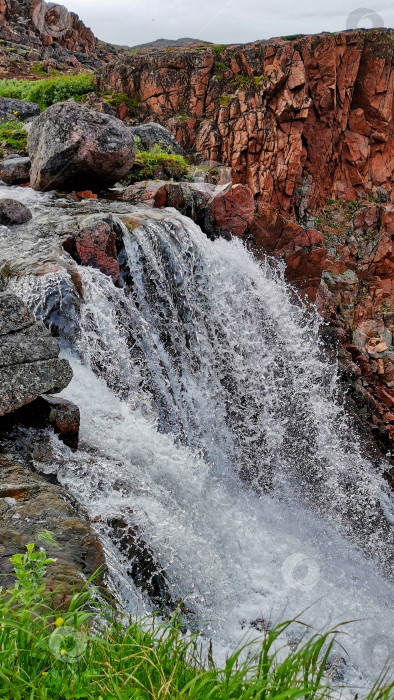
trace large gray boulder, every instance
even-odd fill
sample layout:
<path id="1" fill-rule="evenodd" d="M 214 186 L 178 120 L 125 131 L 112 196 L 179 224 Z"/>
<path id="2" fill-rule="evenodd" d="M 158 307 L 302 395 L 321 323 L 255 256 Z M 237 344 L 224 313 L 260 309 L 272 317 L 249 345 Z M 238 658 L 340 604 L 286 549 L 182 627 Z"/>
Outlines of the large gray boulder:
<path id="1" fill-rule="evenodd" d="M 121 179 L 128 173 L 134 163 L 135 153 L 134 139 L 131 130 L 119 120 L 109 115 L 99 113 L 71 101 L 53 105 L 32 122 L 28 135 L 28 149 L 32 164 L 30 177 L 31 185 L 35 190 L 64 189 L 93 189 L 109 186 Z"/>
<path id="2" fill-rule="evenodd" d="M 137 136 L 137 144 L 140 151 L 151 151 L 155 145 L 161 145 L 163 150 L 169 150 L 175 154 L 182 155 L 183 153 L 182 148 L 175 138 L 166 128 L 159 124 L 151 122 L 130 128 L 135 138 Z"/>
<path id="3" fill-rule="evenodd" d="M 31 163 L 29 157 L 18 157 L 14 158 L 10 158 L 0 163 L 0 180 L 3 180 L 6 184 L 13 185 L 21 184 L 29 182 Z"/>
<path id="4" fill-rule="evenodd" d="M 61 391 L 68 385 L 72 378 L 72 370 L 67 360 L 58 358 L 60 349 L 56 340 L 52 338 L 43 324 L 35 322 L 34 318 L 19 298 L 12 293 L 2 292 L 0 296 L 0 416 L 10 413 L 33 401 L 41 394 L 56 393 Z"/>
<path id="5" fill-rule="evenodd" d="M 24 121 L 40 114 L 40 109 L 38 105 L 34 103 L 22 100 L 7 98 L 0 98 L 0 121 L 3 120 L 6 122 L 12 120 L 12 121 L 17 120 Z"/>

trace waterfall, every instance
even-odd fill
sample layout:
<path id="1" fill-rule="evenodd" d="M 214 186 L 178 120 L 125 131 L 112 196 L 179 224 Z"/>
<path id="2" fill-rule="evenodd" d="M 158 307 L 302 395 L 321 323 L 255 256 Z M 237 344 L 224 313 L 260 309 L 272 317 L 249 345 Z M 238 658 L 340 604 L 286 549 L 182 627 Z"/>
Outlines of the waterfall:
<path id="1" fill-rule="evenodd" d="M 127 610 L 141 609 L 149 604 L 127 575 L 127 560 L 111 539 L 109 523 L 119 517 L 137 531 L 164 575 L 173 601 L 183 601 L 191 621 L 215 640 L 217 653 L 234 646 L 248 633 L 258 634 L 265 626 L 299 614 L 316 630 L 343 620 L 355 620 L 343 642 L 354 682 L 378 675 L 380 663 L 394 657 L 393 554 L 394 499 L 381 475 L 384 470 L 363 457 L 351 424 L 337 400 L 336 366 L 328 363 L 319 339 L 319 317 L 305 308 L 285 281 L 282 266 L 272 261 L 257 262 L 238 240 L 210 242 L 194 223 L 172 210 L 148 211 L 138 227 L 129 232 L 123 224 L 123 246 L 120 257 L 123 288 L 119 289 L 99 270 L 80 268 L 84 293 L 82 302 L 78 301 L 67 269 L 37 277 L 28 274 L 11 284 L 41 318 L 55 325 L 63 340 L 63 348 L 74 369 L 74 379 L 63 394 L 79 405 L 82 416 L 80 451 L 73 453 L 54 438 L 57 476 L 88 510 L 105 544 L 113 585 Z M 385 651 L 379 658 L 379 643 Z"/>

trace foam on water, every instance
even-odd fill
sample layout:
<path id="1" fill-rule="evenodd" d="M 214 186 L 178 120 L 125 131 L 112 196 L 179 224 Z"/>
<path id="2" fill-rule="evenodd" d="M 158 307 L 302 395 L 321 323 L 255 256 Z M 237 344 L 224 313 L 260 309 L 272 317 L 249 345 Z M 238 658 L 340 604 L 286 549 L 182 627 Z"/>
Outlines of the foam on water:
<path id="1" fill-rule="evenodd" d="M 7 185 L 0 179 L 0 198 L 11 198 L 16 200 L 27 206 L 31 206 L 45 203 L 51 201 L 54 197 L 54 192 L 50 191 L 46 192 L 39 192 L 34 190 L 30 187 L 11 186 Z"/>

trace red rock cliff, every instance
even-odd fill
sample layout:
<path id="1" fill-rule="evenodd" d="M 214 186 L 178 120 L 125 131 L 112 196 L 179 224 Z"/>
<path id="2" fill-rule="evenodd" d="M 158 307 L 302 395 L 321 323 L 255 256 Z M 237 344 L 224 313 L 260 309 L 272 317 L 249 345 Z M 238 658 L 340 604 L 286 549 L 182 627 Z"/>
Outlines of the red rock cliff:
<path id="1" fill-rule="evenodd" d="M 96 40 L 92 31 L 86 27 L 76 14 L 68 11 L 63 5 L 47 3 L 43 0 L 0 0 L 0 77 L 30 77 L 32 62 L 43 61 L 42 70 L 49 72 L 53 69 L 64 70 L 71 68 L 97 68 L 107 61 L 112 60 L 117 53 L 116 49 Z"/>
<path id="2" fill-rule="evenodd" d="M 259 204 L 272 203 L 282 214 L 303 217 L 323 204 L 328 197 L 337 196 L 343 199 L 354 199 L 382 187 L 391 193 L 393 174 L 393 74 L 394 34 L 393 30 L 371 30 L 307 36 L 294 40 L 275 39 L 242 46 L 169 49 L 126 57 L 105 67 L 98 80 L 99 88 L 110 87 L 115 91 L 139 96 L 138 121 L 154 120 L 168 127 L 187 149 L 199 152 L 203 158 L 221 162 L 233 168 L 234 181 L 249 185 Z"/>

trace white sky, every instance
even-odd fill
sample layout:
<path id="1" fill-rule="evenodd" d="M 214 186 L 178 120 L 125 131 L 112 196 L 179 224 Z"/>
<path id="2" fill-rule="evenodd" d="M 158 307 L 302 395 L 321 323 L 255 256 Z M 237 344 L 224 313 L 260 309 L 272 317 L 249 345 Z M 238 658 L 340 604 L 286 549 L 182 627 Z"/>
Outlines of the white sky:
<path id="1" fill-rule="evenodd" d="M 305 0 L 255 0 L 62 0 L 69 10 L 77 13 L 86 25 L 90 27 L 98 38 L 113 43 L 131 46 L 160 38 L 175 39 L 182 37 L 191 37 L 218 43 L 244 43 L 259 39 L 265 39 L 276 36 L 301 33 L 305 34 L 346 29 L 348 16 L 354 10 L 358 11 L 359 22 L 353 22 L 353 26 L 367 27 L 376 26 L 394 27 L 394 0 L 358 0 L 366 3 L 367 9 L 360 8 L 356 0 L 318 0 L 313 4 Z M 370 12 L 370 18 L 365 16 Z"/>

